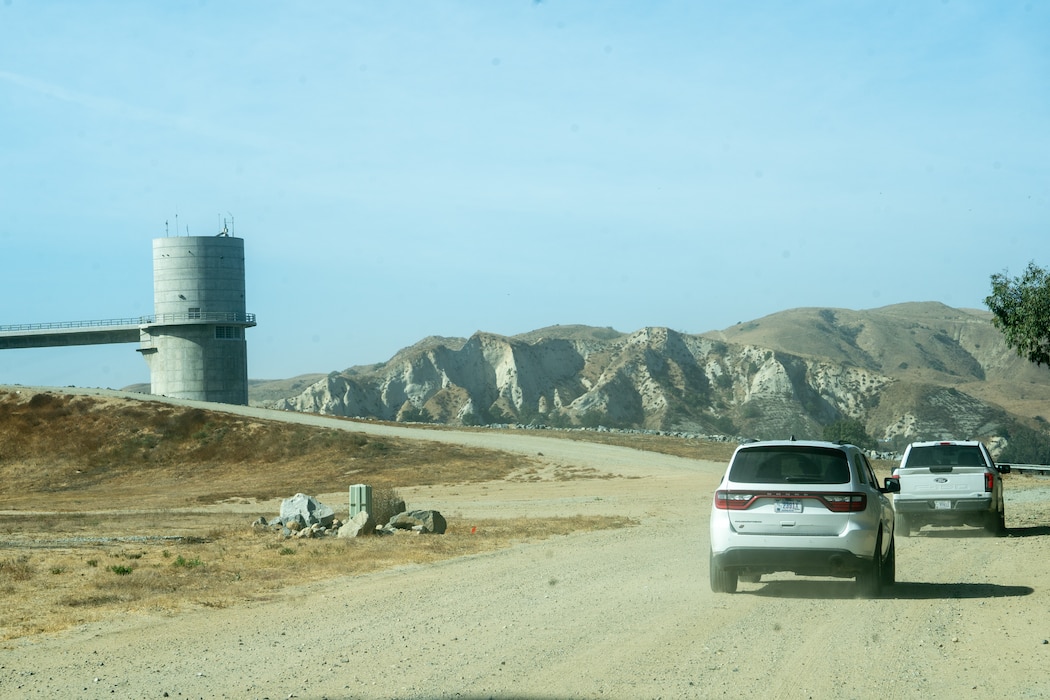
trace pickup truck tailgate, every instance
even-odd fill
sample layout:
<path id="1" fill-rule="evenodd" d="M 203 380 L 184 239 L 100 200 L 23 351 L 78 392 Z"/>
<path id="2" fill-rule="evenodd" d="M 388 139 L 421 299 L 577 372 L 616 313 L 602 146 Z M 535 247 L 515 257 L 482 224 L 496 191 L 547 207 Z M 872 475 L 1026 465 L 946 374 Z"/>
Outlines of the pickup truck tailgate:
<path id="1" fill-rule="evenodd" d="M 895 495 L 896 500 L 980 497 L 988 493 L 986 477 L 988 470 L 983 467 L 960 466 L 936 467 L 899 468 L 898 472 L 901 488 L 900 493 Z"/>

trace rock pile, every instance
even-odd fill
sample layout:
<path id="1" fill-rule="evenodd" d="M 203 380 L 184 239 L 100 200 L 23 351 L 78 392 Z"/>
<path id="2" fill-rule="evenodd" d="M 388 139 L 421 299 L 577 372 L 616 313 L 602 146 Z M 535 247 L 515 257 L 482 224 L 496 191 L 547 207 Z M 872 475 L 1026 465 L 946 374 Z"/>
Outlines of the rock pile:
<path id="1" fill-rule="evenodd" d="M 385 527 L 394 530 L 408 530 L 425 533 L 442 534 L 446 531 L 447 524 L 445 519 L 437 510 L 417 510 L 396 514 Z"/>
<path id="2" fill-rule="evenodd" d="M 334 510 L 311 496 L 299 493 L 282 501 L 279 515 L 271 519 L 261 516 L 251 524 L 253 528 L 277 531 L 286 538 L 310 538 L 330 536 L 342 538 L 351 538 L 368 535 L 395 534 L 401 532 L 411 532 L 417 534 L 445 534 L 448 522 L 437 510 L 419 510 L 400 512 L 393 516 L 385 525 L 379 526 L 371 514 L 363 510 L 344 523 L 335 517 Z"/>

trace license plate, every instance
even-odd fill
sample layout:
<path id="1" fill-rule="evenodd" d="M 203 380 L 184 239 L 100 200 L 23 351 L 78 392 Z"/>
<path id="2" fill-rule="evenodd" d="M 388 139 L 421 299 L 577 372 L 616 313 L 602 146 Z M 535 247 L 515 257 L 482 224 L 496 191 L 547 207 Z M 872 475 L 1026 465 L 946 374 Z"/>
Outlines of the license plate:
<path id="1" fill-rule="evenodd" d="M 934 508 L 939 510 L 944 509 L 951 509 L 951 500 L 934 500 Z"/>
<path id="2" fill-rule="evenodd" d="M 774 512 L 779 513 L 802 513 L 802 501 L 799 499 L 776 499 L 774 507 Z"/>

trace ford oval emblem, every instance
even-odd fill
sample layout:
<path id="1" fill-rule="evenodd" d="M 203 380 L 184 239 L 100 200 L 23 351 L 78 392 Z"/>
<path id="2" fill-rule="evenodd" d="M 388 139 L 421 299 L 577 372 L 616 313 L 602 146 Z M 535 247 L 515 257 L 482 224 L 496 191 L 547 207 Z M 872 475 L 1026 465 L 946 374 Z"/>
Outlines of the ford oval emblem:
<path id="1" fill-rule="evenodd" d="M 937 477 L 935 480 L 936 483 L 947 483 L 948 479 L 943 477 Z"/>

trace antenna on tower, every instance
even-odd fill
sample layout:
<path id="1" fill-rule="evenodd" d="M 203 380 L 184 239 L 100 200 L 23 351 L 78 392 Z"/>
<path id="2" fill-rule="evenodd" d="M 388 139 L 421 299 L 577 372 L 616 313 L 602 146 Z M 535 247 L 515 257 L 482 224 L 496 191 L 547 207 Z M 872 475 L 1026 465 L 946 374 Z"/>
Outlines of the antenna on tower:
<path id="1" fill-rule="evenodd" d="M 230 235 L 234 237 L 235 237 L 234 217 L 233 216 L 232 212 L 226 212 L 229 214 L 230 218 Z"/>
<path id="2" fill-rule="evenodd" d="M 169 223 L 167 219 L 165 221 L 165 237 L 169 237 Z"/>

